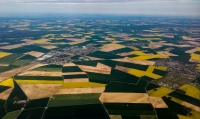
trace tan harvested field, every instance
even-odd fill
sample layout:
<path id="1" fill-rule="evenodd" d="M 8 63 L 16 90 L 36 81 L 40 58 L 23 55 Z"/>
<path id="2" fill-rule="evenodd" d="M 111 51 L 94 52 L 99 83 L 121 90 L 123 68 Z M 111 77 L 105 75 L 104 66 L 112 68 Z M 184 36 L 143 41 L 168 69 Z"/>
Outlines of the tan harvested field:
<path id="1" fill-rule="evenodd" d="M 37 64 L 38 63 L 32 63 L 34 64 L 29 64 L 25 66 L 11 70 L 1 73 L 0 72 L 0 76 L 5 77 L 10 77 L 15 75 L 28 69 L 33 66 Z"/>
<path id="2" fill-rule="evenodd" d="M 64 72 L 66 73 L 62 73 L 62 75 L 70 75 L 83 74 L 87 74 L 84 72 Z"/>
<path id="3" fill-rule="evenodd" d="M 153 44 L 149 46 L 148 47 L 148 48 L 152 48 L 153 49 L 158 48 L 163 46 L 164 45 L 157 44 Z M 143 48 L 144 48 L 144 47 L 143 46 Z"/>
<path id="4" fill-rule="evenodd" d="M 184 47 L 191 47 L 191 45 L 176 45 L 176 46 L 181 48 Z"/>
<path id="5" fill-rule="evenodd" d="M 186 36 L 188 37 L 183 37 L 183 40 L 192 40 L 192 41 L 196 39 L 191 37 L 190 37 Z"/>
<path id="6" fill-rule="evenodd" d="M 102 93 L 99 99 L 100 99 L 101 102 L 111 102 L 116 103 L 114 102 L 119 103 L 150 103 L 148 99 L 149 97 L 147 93 Z"/>
<path id="7" fill-rule="evenodd" d="M 102 48 L 100 51 L 108 52 L 119 49 L 124 48 L 124 46 L 110 46 L 108 47 Z"/>
<path id="8" fill-rule="evenodd" d="M 67 88 L 63 89 L 63 88 L 58 90 L 56 93 L 57 94 L 75 94 L 90 93 L 100 93 L 104 92 L 105 88 L 106 87 L 97 87 L 95 88 Z"/>
<path id="9" fill-rule="evenodd" d="M 168 51 L 169 51 L 175 48 L 170 47 L 163 50 Z"/>
<path id="10" fill-rule="evenodd" d="M 68 43 L 67 44 L 73 45 L 85 42 L 86 41 L 88 40 L 83 39 L 81 40 L 80 40 Z"/>
<path id="11" fill-rule="evenodd" d="M 89 79 L 87 78 L 74 78 L 72 79 L 64 79 L 64 83 L 69 82 L 89 82 Z"/>
<path id="12" fill-rule="evenodd" d="M 32 42 L 32 40 L 30 39 L 24 39 L 20 41 Z"/>
<path id="13" fill-rule="evenodd" d="M 192 41 L 188 41 L 187 43 L 192 45 L 195 46 L 199 46 L 200 44 L 199 42 Z"/>
<path id="14" fill-rule="evenodd" d="M 161 51 L 157 52 L 159 55 L 164 56 L 179 56 L 174 54 L 173 54 L 167 51 Z"/>
<path id="15" fill-rule="evenodd" d="M 39 57 L 43 55 L 45 53 L 35 51 L 31 51 L 31 52 L 24 53 L 24 54 L 28 54 L 34 56 L 35 57 Z"/>
<path id="16" fill-rule="evenodd" d="M 191 54 L 199 50 L 196 48 L 193 49 L 185 51 L 185 53 L 190 53 Z"/>
<path id="17" fill-rule="evenodd" d="M 129 48 L 134 49 L 138 49 L 136 47 L 132 46 L 126 46 Z"/>
<path id="18" fill-rule="evenodd" d="M 122 119 L 121 115 L 109 115 L 110 119 Z"/>
<path id="19" fill-rule="evenodd" d="M 120 66 L 118 66 L 118 65 L 114 68 L 124 72 L 127 72 L 131 69 L 126 67 Z"/>
<path id="20" fill-rule="evenodd" d="M 43 46 L 43 48 L 50 49 L 54 49 L 58 47 L 54 46 Z"/>
<path id="21" fill-rule="evenodd" d="M 86 39 L 84 38 L 80 39 L 76 38 L 67 38 L 67 40 L 74 41 L 81 41 Z"/>
<path id="22" fill-rule="evenodd" d="M 105 59 L 93 57 L 89 56 L 85 56 L 88 58 L 92 60 L 103 60 Z"/>
<path id="23" fill-rule="evenodd" d="M 121 56 L 125 56 L 132 55 L 130 53 L 127 52 L 116 54 Z"/>
<path id="24" fill-rule="evenodd" d="M 112 68 L 108 66 L 98 62 L 96 66 L 96 67 L 100 68 L 104 68 L 107 69 Z"/>
<path id="25" fill-rule="evenodd" d="M 13 89 L 14 88 L 10 88 L 6 90 L 5 91 L 0 93 L 0 99 L 4 100 L 8 100 L 7 99 L 12 91 Z"/>
<path id="26" fill-rule="evenodd" d="M 191 62 L 200 63 L 200 60 L 198 60 L 190 59 L 189 61 Z"/>
<path id="27" fill-rule="evenodd" d="M 57 91 L 61 88 L 62 84 L 19 84 L 20 87 L 24 92 L 28 98 L 29 99 L 35 99 L 49 97 L 53 96 Z"/>
<path id="28" fill-rule="evenodd" d="M 176 46 L 174 44 L 170 43 L 163 43 L 163 45 L 170 46 Z"/>
<path id="29" fill-rule="evenodd" d="M 0 66 L 8 66 L 10 64 L 0 64 Z"/>
<path id="30" fill-rule="evenodd" d="M 6 79 L 10 77 L 0 77 L 0 82 L 4 81 Z"/>
<path id="31" fill-rule="evenodd" d="M 6 50 L 18 48 L 26 45 L 30 45 L 29 44 L 23 43 L 20 44 L 10 45 L 5 46 L 1 46 L 0 49 L 8 49 Z"/>
<path id="32" fill-rule="evenodd" d="M 168 108 L 168 107 L 165 103 L 162 98 L 158 97 L 155 97 L 151 96 L 150 95 L 149 100 L 155 109 L 156 108 Z"/>
<path id="33" fill-rule="evenodd" d="M 23 76 L 62 76 L 62 72 L 50 72 L 36 71 L 28 71 L 21 73 L 18 75 Z"/>
<path id="34" fill-rule="evenodd" d="M 66 66 L 76 66 L 76 64 L 72 63 L 67 63 L 62 66 L 68 67 Z"/>
<path id="35" fill-rule="evenodd" d="M 5 45 L 10 43 L 7 42 L 4 42 L 0 43 L 0 44 Z"/>
<path id="36" fill-rule="evenodd" d="M 182 102 L 182 105 L 189 108 L 194 110 L 200 112 L 200 107 L 197 106 L 186 102 Z"/>
<path id="37" fill-rule="evenodd" d="M 120 59 L 111 59 L 115 61 L 126 62 L 138 64 L 145 65 L 153 65 L 156 63 L 154 61 L 150 61 L 138 60 L 134 60 L 127 58 L 124 58 Z"/>
<path id="38" fill-rule="evenodd" d="M 78 65 L 78 67 L 82 70 L 86 72 L 91 72 L 105 74 L 110 74 L 111 70 L 111 68 L 105 65 L 99 63 L 98 62 L 97 67 L 90 66 L 84 65 Z"/>

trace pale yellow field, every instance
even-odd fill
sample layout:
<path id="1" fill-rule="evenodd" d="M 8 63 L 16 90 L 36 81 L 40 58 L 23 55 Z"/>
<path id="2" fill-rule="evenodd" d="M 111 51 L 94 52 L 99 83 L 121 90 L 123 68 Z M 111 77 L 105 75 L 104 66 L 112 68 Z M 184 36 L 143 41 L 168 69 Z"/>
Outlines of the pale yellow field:
<path id="1" fill-rule="evenodd" d="M 48 36 L 54 37 L 56 35 L 54 34 L 46 34 L 45 36 L 49 37 Z"/>
<path id="2" fill-rule="evenodd" d="M 91 36 L 87 36 L 89 35 L 85 36 L 83 37 L 85 38 L 91 38 Z"/>
<path id="3" fill-rule="evenodd" d="M 68 34 L 61 34 L 62 37 L 68 37 Z"/>
<path id="4" fill-rule="evenodd" d="M 46 42 L 50 40 L 46 39 L 39 39 L 37 40 L 33 40 L 34 43 L 41 44 Z"/>
<path id="5" fill-rule="evenodd" d="M 63 88 L 81 88 L 94 87 L 104 87 L 107 85 L 105 84 L 98 83 L 88 82 L 66 82 L 68 83 L 64 83 L 62 87 Z"/>
<path id="6" fill-rule="evenodd" d="M 0 58 L 2 58 L 11 54 L 12 53 L 1 52 L 0 50 Z"/>

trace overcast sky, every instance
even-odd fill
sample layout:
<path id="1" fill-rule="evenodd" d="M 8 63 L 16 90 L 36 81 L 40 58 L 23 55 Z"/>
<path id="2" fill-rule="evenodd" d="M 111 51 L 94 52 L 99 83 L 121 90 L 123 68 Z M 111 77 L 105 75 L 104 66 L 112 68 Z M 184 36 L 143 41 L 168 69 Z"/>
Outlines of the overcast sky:
<path id="1" fill-rule="evenodd" d="M 51 13 L 84 14 L 107 14 L 128 15 L 151 15 L 184 16 L 200 16 L 200 0 L 0 0 L 0 14 L 15 13 Z"/>

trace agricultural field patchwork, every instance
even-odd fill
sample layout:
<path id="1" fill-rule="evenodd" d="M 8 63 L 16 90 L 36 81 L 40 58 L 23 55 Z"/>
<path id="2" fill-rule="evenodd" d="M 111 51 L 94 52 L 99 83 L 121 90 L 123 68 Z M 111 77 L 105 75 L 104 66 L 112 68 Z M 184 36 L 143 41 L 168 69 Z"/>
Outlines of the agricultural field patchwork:
<path id="1" fill-rule="evenodd" d="M 21 18 L 14 20 L 6 18 L 0 18 L 0 113 L 0 118 L 5 119 L 12 119 L 10 118 L 23 119 L 33 118 L 42 119 L 56 119 L 65 118 L 76 119 L 80 118 L 91 119 L 194 119 L 199 119 L 200 115 L 200 33 L 200 24 L 198 19 L 182 19 L 170 18 L 166 20 L 165 18 L 133 17 L 123 17 L 119 18 L 115 16 L 109 18 L 105 17 L 98 19 L 94 16 L 86 17 L 76 16 L 60 17 L 45 19 L 47 18 Z"/>

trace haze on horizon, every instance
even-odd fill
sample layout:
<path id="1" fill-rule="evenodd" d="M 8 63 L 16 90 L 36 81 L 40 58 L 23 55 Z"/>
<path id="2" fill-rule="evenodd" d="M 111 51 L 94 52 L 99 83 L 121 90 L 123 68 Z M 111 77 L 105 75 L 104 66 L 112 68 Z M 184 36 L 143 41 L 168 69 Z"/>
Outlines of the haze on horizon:
<path id="1" fill-rule="evenodd" d="M 27 14 L 36 13 L 56 13 L 77 14 L 106 14 L 127 15 L 152 15 L 173 16 L 187 16 L 200 17 L 200 0 L 0 0 L 0 15 L 2 14 L 15 13 L 29 13 Z"/>

